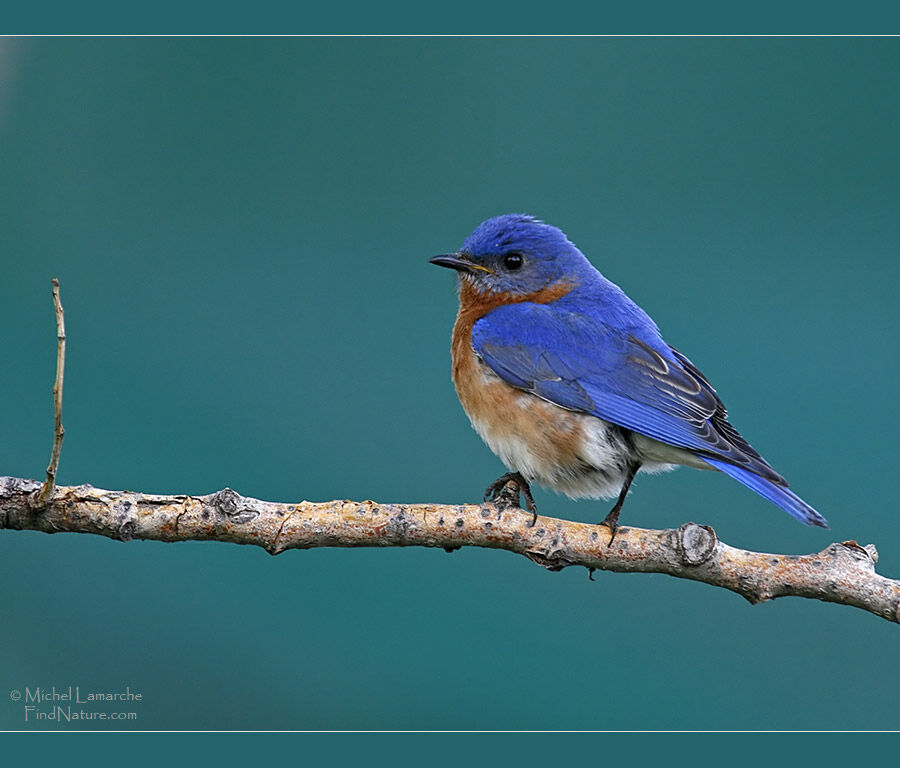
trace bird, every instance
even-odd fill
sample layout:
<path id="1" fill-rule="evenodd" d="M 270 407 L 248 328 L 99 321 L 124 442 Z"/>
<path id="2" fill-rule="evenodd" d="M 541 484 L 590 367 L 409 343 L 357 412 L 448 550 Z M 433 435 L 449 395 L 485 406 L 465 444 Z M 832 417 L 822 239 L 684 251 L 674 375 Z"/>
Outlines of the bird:
<path id="1" fill-rule="evenodd" d="M 610 530 L 610 545 L 618 529 L 621 510 L 636 474 L 667 471 L 679 465 L 725 473 L 805 524 L 828 528 L 825 518 L 790 489 L 786 480 L 729 423 L 725 406 L 710 382 L 686 356 L 664 340 L 656 324 L 621 288 L 602 275 L 560 229 L 528 214 L 506 214 L 483 220 L 456 251 L 435 256 L 428 261 L 458 273 L 459 308 L 451 336 L 452 380 L 463 408 L 476 432 L 510 470 L 487 487 L 483 500 L 519 506 L 523 496 L 534 526 L 538 515 L 530 485 L 534 483 L 572 497 L 617 499 L 601 524 Z"/>

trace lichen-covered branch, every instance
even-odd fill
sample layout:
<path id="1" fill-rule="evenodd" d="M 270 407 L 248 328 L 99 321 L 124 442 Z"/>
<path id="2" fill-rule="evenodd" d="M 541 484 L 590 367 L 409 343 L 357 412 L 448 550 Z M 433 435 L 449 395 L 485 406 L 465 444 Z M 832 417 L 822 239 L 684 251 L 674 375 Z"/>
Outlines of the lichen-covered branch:
<path id="1" fill-rule="evenodd" d="M 163 541 L 210 540 L 257 545 L 275 555 L 286 550 L 329 546 L 333 547 L 426 546 L 453 550 L 463 546 L 489 547 L 518 553 L 553 571 L 569 566 L 623 572 L 654 572 L 700 581 L 736 592 L 753 603 L 791 595 L 856 606 L 894 622 L 900 622 L 900 582 L 876 574 L 876 547 L 847 542 L 832 544 L 820 553 L 805 555 L 766 554 L 738 549 L 721 542 L 710 527 L 689 523 L 673 530 L 649 530 L 622 526 L 611 545 L 607 528 L 540 516 L 532 527 L 530 515 L 512 505 L 383 504 L 372 501 L 274 503 L 241 496 L 229 488 L 206 496 L 177 495 L 167 496 L 98 489 L 88 485 L 57 487 L 52 498 L 43 506 L 36 500 L 42 484 L 34 480 L 0 477 L 0 529 L 93 533 L 124 541 L 143 539 Z"/>

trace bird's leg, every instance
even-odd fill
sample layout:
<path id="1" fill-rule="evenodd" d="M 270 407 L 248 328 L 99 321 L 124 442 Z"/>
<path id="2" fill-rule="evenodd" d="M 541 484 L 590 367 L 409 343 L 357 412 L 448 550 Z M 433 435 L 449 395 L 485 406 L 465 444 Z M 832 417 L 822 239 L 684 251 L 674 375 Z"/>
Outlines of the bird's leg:
<path id="1" fill-rule="evenodd" d="M 537 520 L 537 509 L 527 480 L 518 472 L 511 472 L 505 474 L 490 484 L 484 494 L 484 502 L 490 501 L 506 507 L 515 505 L 520 508 L 520 494 L 524 496 L 526 504 L 525 508 L 532 513 L 533 518 L 529 526 L 534 526 Z M 508 490 L 509 485 L 513 486 Z"/>
<path id="2" fill-rule="evenodd" d="M 609 528 L 611 532 L 609 545 L 611 545 L 617 533 L 619 515 L 630 487 L 641 465 L 640 462 L 632 462 L 628 467 L 624 482 L 618 498 L 614 506 L 607 516 L 600 524 Z"/>

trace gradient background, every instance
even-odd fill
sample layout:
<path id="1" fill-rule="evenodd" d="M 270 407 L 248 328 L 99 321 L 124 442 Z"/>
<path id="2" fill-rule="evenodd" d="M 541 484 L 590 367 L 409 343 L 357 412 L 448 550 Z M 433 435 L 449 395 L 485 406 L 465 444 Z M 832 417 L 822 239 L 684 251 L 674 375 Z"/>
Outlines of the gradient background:
<path id="1" fill-rule="evenodd" d="M 708 522 L 731 545 L 793 554 L 850 538 L 878 544 L 883 574 L 900 577 L 900 531 L 893 494 L 898 422 L 897 288 L 900 277 L 900 43 L 894 39 L 679 39 L 23 39 L 0 42 L 0 474 L 40 478 L 50 452 L 55 348 L 49 278 L 60 277 L 69 335 L 61 483 L 158 492 L 207 493 L 225 486 L 272 500 L 372 498 L 384 501 L 472 502 L 503 467 L 470 429 L 449 380 L 449 334 L 455 311 L 454 279 L 425 259 L 456 247 L 480 220 L 500 212 L 528 211 L 562 227 L 604 273 L 628 291 L 714 382 L 742 432 L 832 524 L 832 531 L 808 529 L 726 477 L 690 471 L 638 479 L 625 521 L 653 528 Z M 661 576 L 545 572 L 518 556 L 488 550 L 316 550 L 271 557 L 260 549 L 213 543 L 116 542 L 94 537 L 4 531 L 0 533 L 0 728 L 29 727 L 7 690 L 50 685 L 141 692 L 139 728 L 753 728 L 900 728 L 898 627 L 858 610 L 789 598 L 754 607 L 722 590 Z M 543 514 L 597 521 L 609 506 L 537 493 Z"/>

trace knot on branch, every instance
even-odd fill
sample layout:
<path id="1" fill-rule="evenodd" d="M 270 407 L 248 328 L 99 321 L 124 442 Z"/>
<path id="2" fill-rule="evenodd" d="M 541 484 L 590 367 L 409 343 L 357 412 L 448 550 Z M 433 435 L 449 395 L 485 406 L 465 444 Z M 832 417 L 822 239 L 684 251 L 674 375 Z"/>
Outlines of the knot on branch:
<path id="1" fill-rule="evenodd" d="M 696 566 L 703 564 L 711 558 L 715 552 L 718 541 L 715 531 L 711 527 L 690 522 L 669 533 L 669 543 L 677 552 L 682 562 L 687 565 Z"/>
<path id="2" fill-rule="evenodd" d="M 251 500 L 245 498 L 230 488 L 226 487 L 213 495 L 210 500 L 211 504 L 218 513 L 226 517 L 231 523 L 242 524 L 250 522 L 259 515 L 259 511 L 253 508 Z"/>
<path id="3" fill-rule="evenodd" d="M 878 552 L 874 545 L 863 546 L 854 540 L 843 541 L 843 542 L 830 544 L 822 553 L 833 560 L 840 560 L 861 566 L 870 571 L 874 571 L 874 567 L 878 560 Z"/>
<path id="4" fill-rule="evenodd" d="M 122 541 L 127 542 L 132 540 L 135 536 L 137 529 L 137 527 L 134 521 L 129 520 L 123 523 L 117 530 L 118 538 Z"/>

